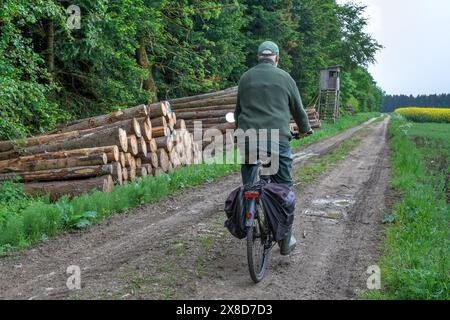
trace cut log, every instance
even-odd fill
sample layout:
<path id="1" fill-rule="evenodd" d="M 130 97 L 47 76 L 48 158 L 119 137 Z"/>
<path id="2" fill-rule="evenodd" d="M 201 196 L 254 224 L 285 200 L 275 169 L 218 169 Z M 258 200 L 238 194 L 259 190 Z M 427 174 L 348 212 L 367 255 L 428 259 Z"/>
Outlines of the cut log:
<path id="1" fill-rule="evenodd" d="M 156 152 L 158 147 L 157 146 L 156 139 L 151 139 L 148 143 L 148 151 L 151 152 Z"/>
<path id="2" fill-rule="evenodd" d="M 126 156 L 125 154 L 127 153 L 121 152 L 120 153 L 120 157 L 119 161 L 122 167 L 125 167 L 126 165 Z"/>
<path id="3" fill-rule="evenodd" d="M 163 170 L 165 173 L 169 168 L 169 164 L 170 162 L 169 157 L 167 153 L 163 148 L 159 148 L 157 151 L 158 161 L 159 165 Z"/>
<path id="4" fill-rule="evenodd" d="M 126 160 L 126 167 L 129 168 L 134 168 L 134 169 L 136 168 L 136 164 L 135 159 L 133 155 L 129 153 L 127 153 L 125 154 Z"/>
<path id="5" fill-rule="evenodd" d="M 19 159 L 23 161 L 34 160 L 47 160 L 62 159 L 72 157 L 84 157 L 97 155 L 106 154 L 108 162 L 117 161 L 119 160 L 119 148 L 116 146 L 107 146 L 105 147 L 99 147 L 79 149 L 63 151 L 51 152 L 26 156 L 21 156 Z"/>
<path id="6" fill-rule="evenodd" d="M 136 176 L 144 178 L 148 176 L 148 172 L 146 168 L 144 167 L 142 167 L 136 170 Z"/>
<path id="7" fill-rule="evenodd" d="M 20 155 L 35 154 L 58 151 L 97 147 L 105 146 L 118 145 L 121 150 L 126 152 L 128 148 L 127 137 L 126 132 L 120 128 L 110 128 L 108 129 L 102 130 L 79 137 L 49 144 L 38 145 L 29 147 L 23 147 L 17 148 L 16 152 Z"/>
<path id="8" fill-rule="evenodd" d="M 180 119 L 178 120 L 177 121 L 175 127 L 177 129 L 186 130 L 186 125 L 184 119 Z"/>
<path id="9" fill-rule="evenodd" d="M 178 112 L 178 111 L 187 109 L 207 107 L 214 106 L 232 106 L 232 108 L 234 108 L 236 104 L 237 100 L 237 95 L 235 96 L 219 97 L 208 99 L 199 100 L 185 103 L 171 103 L 171 106 L 173 110 Z"/>
<path id="10" fill-rule="evenodd" d="M 144 138 L 139 138 L 137 142 L 138 148 L 138 154 L 140 157 L 145 156 L 146 156 L 148 151 L 147 150 L 147 143 Z"/>
<path id="11" fill-rule="evenodd" d="M 165 116 L 167 115 L 168 107 L 167 103 L 165 102 L 159 102 L 147 106 L 150 118 L 153 118 L 151 119 L 158 117 Z"/>
<path id="12" fill-rule="evenodd" d="M 158 167 L 159 165 L 158 156 L 156 152 L 151 152 L 153 153 L 148 153 L 147 157 L 145 157 L 141 158 L 142 164 L 145 165 L 149 164 L 153 167 Z"/>
<path id="13" fill-rule="evenodd" d="M 122 166 L 119 162 L 115 162 L 111 164 L 113 168 L 112 174 L 113 180 L 114 181 L 121 185 L 123 184 L 122 167 Z"/>
<path id="14" fill-rule="evenodd" d="M 152 138 L 152 123 L 151 123 L 149 118 L 148 118 L 141 124 L 141 128 L 142 134 L 143 136 L 146 141 L 150 141 Z"/>
<path id="15" fill-rule="evenodd" d="M 153 127 L 166 127 L 168 126 L 166 118 L 164 116 L 160 116 L 160 117 L 151 118 L 151 123 Z"/>
<path id="16" fill-rule="evenodd" d="M 184 119 L 185 121 L 185 125 L 187 126 L 191 126 L 193 125 L 195 121 L 201 121 L 203 125 L 206 124 L 213 124 L 218 125 L 216 124 L 226 123 L 226 121 L 225 116 L 220 116 L 222 117 L 206 118 L 188 119 Z"/>
<path id="17" fill-rule="evenodd" d="M 140 169 L 142 166 L 142 158 L 135 158 L 136 169 Z"/>
<path id="18" fill-rule="evenodd" d="M 173 146 L 172 137 L 160 137 L 155 139 L 156 145 L 157 143 L 157 148 L 163 148 L 167 151 L 170 152 L 173 148 Z"/>
<path id="19" fill-rule="evenodd" d="M 107 157 L 105 153 L 101 154 L 77 157 L 73 157 L 56 159 L 34 159 L 31 157 L 26 157 L 18 158 L 10 160 L 0 161 L 0 173 L 17 172 L 37 171 L 63 168 L 72 167 L 89 166 L 102 165 L 107 164 Z"/>
<path id="20" fill-rule="evenodd" d="M 138 155 L 139 152 L 137 139 L 135 135 L 129 135 L 128 138 L 128 149 L 130 153 L 134 156 Z"/>
<path id="21" fill-rule="evenodd" d="M 192 101 L 196 101 L 204 99 L 206 99 L 214 97 L 224 96 L 232 94 L 237 94 L 237 87 L 233 87 L 224 90 L 198 95 L 187 97 L 178 98 L 174 99 L 170 99 L 169 101 L 171 105 L 189 102 Z"/>
<path id="22" fill-rule="evenodd" d="M 0 141 L 0 152 L 3 152 L 11 150 L 16 146 L 23 147 L 27 147 L 44 144 L 46 143 L 64 140 L 75 137 L 79 137 L 80 133 L 76 131 L 71 132 L 61 133 L 56 134 L 44 135 L 22 139 L 11 140 L 5 141 Z"/>
<path id="23" fill-rule="evenodd" d="M 165 172 L 162 168 L 158 167 L 157 168 L 153 168 L 152 171 L 152 173 L 154 177 L 158 177 L 164 174 Z"/>
<path id="24" fill-rule="evenodd" d="M 32 172 L 24 172 L 9 174 L 0 174 L 0 181 L 9 180 L 13 179 L 16 176 L 20 176 L 24 182 L 43 181 L 53 181 L 73 179 L 78 179 L 106 175 L 113 173 L 113 166 L 109 164 L 107 165 L 78 167 L 47 170 L 36 171 Z"/>
<path id="25" fill-rule="evenodd" d="M 153 127 L 152 130 L 152 137 L 154 138 L 166 136 L 169 136 L 171 133 L 170 129 L 167 127 L 160 126 L 158 127 Z"/>
<path id="26" fill-rule="evenodd" d="M 123 184 L 126 184 L 127 181 L 129 181 L 128 170 L 126 167 L 123 167 L 122 170 Z"/>
<path id="27" fill-rule="evenodd" d="M 201 111 L 187 112 L 179 113 L 179 117 L 185 120 L 192 120 L 199 119 L 212 118 L 225 117 L 225 115 L 230 111 L 226 110 L 212 110 L 210 111 Z"/>
<path id="28" fill-rule="evenodd" d="M 53 202 L 54 201 L 63 196 L 75 197 L 91 191 L 95 189 L 96 190 L 104 192 L 111 192 L 114 186 L 111 175 L 102 176 L 88 179 L 65 181 L 57 181 L 33 183 L 25 184 L 23 187 L 26 192 L 32 195 L 39 196 L 48 194 Z"/>
<path id="29" fill-rule="evenodd" d="M 103 126 L 123 120 L 148 116 L 147 107 L 144 105 L 140 105 L 135 107 L 116 111 L 110 114 L 93 117 L 79 120 L 60 126 L 59 129 L 60 132 L 65 132 L 79 130 L 83 130 Z"/>
<path id="30" fill-rule="evenodd" d="M 183 118 L 183 114 L 187 112 L 193 112 L 212 111 L 219 111 L 234 112 L 235 108 L 235 105 L 220 105 L 218 106 L 214 105 L 210 105 L 212 106 L 199 107 L 195 108 L 183 109 L 176 110 L 177 117 L 179 118 Z"/>
<path id="31" fill-rule="evenodd" d="M 153 174 L 152 166 L 149 164 L 143 164 L 143 167 L 141 168 L 145 168 L 147 173 L 148 178 L 149 177 L 153 175 L 152 172 Z"/>
<path id="32" fill-rule="evenodd" d="M 131 181 L 135 181 L 136 179 L 136 168 L 129 168 L 128 171 L 129 180 Z"/>

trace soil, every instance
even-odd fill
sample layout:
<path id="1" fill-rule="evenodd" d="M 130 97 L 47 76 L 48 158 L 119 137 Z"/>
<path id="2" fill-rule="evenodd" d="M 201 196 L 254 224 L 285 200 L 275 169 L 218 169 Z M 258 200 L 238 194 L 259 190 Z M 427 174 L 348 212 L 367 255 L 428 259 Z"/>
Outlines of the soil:
<path id="1" fill-rule="evenodd" d="M 336 163 L 312 185 L 297 190 L 297 204 L 294 232 L 298 241 L 297 249 L 289 256 L 281 256 L 277 247 L 273 249 L 268 272 L 264 280 L 255 286 L 248 275 L 245 242 L 233 238 L 223 226 L 224 219 L 223 204 L 228 194 L 240 184 L 240 175 L 236 174 L 185 191 L 159 202 L 142 206 L 123 214 L 114 216 L 86 230 L 68 233 L 44 242 L 24 251 L 0 259 L 0 298 L 5 299 L 356 299 L 366 290 L 367 268 L 377 263 L 383 232 L 382 219 L 392 203 L 390 184 L 390 151 L 387 136 L 388 117 L 382 121 L 371 121 L 320 142 L 302 148 L 295 156 L 296 166 L 300 166 L 311 157 L 327 153 L 363 128 L 369 128 L 361 143 L 343 159 Z M 66 284 L 69 276 L 66 269 L 73 264 L 81 269 L 81 290 L 69 290 Z"/>

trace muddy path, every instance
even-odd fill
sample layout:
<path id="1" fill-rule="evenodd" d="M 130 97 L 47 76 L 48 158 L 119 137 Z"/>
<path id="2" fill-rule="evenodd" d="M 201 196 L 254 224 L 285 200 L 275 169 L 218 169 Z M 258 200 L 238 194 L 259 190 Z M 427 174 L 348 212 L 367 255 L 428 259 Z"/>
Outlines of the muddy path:
<path id="1" fill-rule="evenodd" d="M 389 203 L 389 149 L 386 137 L 388 118 L 381 122 L 368 122 L 330 138 L 302 149 L 295 157 L 297 166 L 312 156 L 319 156 L 333 149 L 346 139 L 364 128 L 369 128 L 368 133 L 357 148 L 309 187 L 298 191 L 297 209 L 294 227 L 299 243 L 295 252 L 289 257 L 281 257 L 276 247 L 273 252 L 268 275 L 261 284 L 255 286 L 250 280 L 246 266 L 245 242 L 233 239 L 224 228 L 223 202 L 230 191 L 239 185 L 241 177 L 237 174 L 188 190 L 162 201 L 135 209 L 126 214 L 117 215 L 85 231 L 68 233 L 11 256 L 0 259 L 0 298 L 39 299 L 108 299 L 112 298 L 135 299 L 141 298 L 234 299 L 258 298 L 289 299 L 353 299 L 365 288 L 367 267 L 377 262 L 382 229 L 381 221 Z M 81 273 L 81 290 L 69 290 L 66 285 L 68 266 L 79 266 Z"/>

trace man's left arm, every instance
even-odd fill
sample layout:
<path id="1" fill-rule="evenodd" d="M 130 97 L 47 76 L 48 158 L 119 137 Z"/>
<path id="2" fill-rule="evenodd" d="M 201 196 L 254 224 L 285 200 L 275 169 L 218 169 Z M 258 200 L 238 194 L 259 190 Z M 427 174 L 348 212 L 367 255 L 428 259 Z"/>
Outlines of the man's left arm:
<path id="1" fill-rule="evenodd" d="M 295 81 L 292 79 L 291 85 L 290 100 L 290 111 L 299 129 L 300 133 L 308 133 L 311 129 L 309 122 L 308 116 L 304 109 L 300 94 Z"/>

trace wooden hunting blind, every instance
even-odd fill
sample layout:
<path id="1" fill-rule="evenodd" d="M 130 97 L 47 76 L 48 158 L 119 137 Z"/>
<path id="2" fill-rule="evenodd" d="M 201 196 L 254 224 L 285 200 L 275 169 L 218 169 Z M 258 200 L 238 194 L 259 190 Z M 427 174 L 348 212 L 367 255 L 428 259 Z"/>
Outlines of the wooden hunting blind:
<path id="1" fill-rule="evenodd" d="M 335 121 L 340 115 L 339 109 L 340 105 L 340 70 L 341 66 L 331 66 L 333 67 L 322 68 L 320 71 L 320 81 L 319 102 L 319 106 L 318 110 L 321 119 L 327 120 L 331 120 Z"/>

